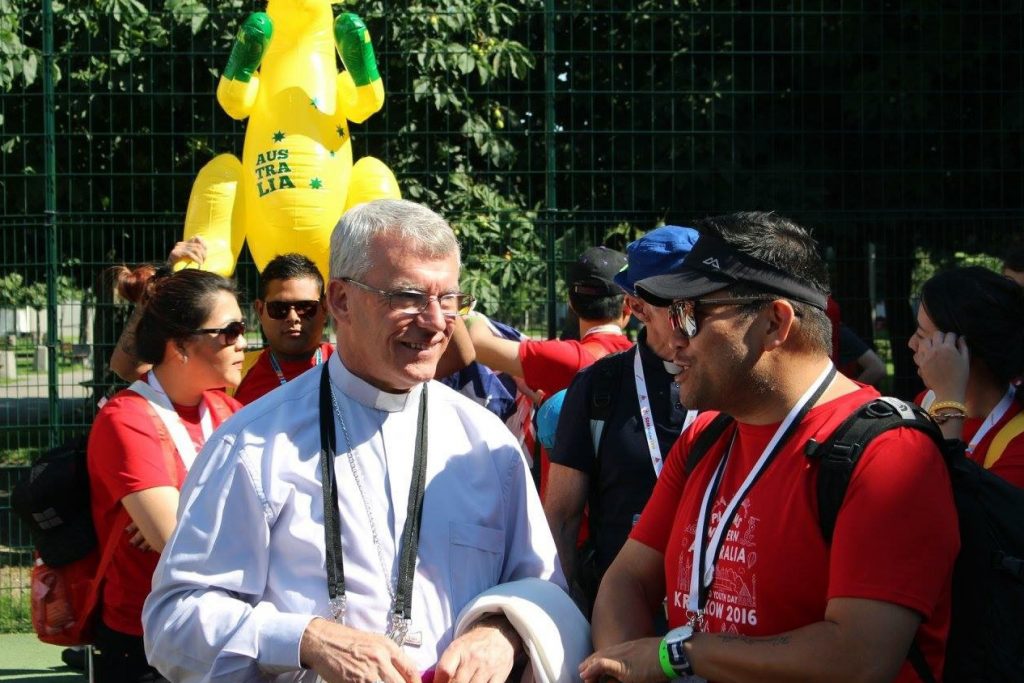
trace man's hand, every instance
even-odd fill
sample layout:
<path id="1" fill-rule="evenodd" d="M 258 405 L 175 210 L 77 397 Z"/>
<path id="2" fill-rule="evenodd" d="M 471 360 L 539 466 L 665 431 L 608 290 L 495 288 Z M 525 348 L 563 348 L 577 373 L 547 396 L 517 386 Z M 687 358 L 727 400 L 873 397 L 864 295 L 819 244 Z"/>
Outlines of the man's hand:
<path id="1" fill-rule="evenodd" d="M 315 618 L 307 627 L 300 644 L 300 660 L 303 666 L 312 669 L 327 683 L 374 683 L 378 681 L 385 683 L 420 683 L 420 678 L 414 663 L 394 642 L 382 635 L 364 632 L 331 622 L 322 618 Z"/>
<path id="2" fill-rule="evenodd" d="M 609 647 L 594 653 L 582 662 L 579 668 L 581 677 L 584 681 L 596 683 L 609 679 L 613 679 L 625 683 L 662 683 L 667 679 L 660 665 L 659 654 L 660 638 L 654 637 L 630 641 Z"/>
<path id="3" fill-rule="evenodd" d="M 512 670 L 517 656 L 524 653 L 522 641 L 505 616 L 495 615 L 477 622 L 471 629 L 451 643 L 440 658 L 435 671 L 434 683 L 504 683 Z"/>

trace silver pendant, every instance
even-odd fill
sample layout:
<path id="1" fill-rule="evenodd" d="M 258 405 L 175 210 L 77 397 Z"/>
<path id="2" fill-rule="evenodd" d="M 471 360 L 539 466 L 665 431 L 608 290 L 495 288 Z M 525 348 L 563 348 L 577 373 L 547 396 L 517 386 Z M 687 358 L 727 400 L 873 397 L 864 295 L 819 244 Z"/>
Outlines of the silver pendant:
<path id="1" fill-rule="evenodd" d="M 347 597 L 345 593 L 340 596 L 329 600 L 329 612 L 331 620 L 339 624 L 343 625 L 347 607 Z"/>
<path id="2" fill-rule="evenodd" d="M 392 615 L 390 620 L 390 624 L 386 636 L 394 642 L 400 647 L 407 645 L 411 647 L 420 647 L 422 644 L 422 633 L 418 631 L 410 632 L 411 620 Z"/>

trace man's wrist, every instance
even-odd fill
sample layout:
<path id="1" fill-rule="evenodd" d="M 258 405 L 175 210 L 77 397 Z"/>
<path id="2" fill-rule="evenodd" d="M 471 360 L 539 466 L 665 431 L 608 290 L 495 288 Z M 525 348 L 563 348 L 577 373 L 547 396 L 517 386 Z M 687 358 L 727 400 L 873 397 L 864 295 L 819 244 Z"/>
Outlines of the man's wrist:
<path id="1" fill-rule="evenodd" d="M 693 675 L 693 670 L 684 646 L 693 636 L 693 627 L 686 625 L 671 630 L 663 637 L 659 644 L 659 663 L 664 674 L 670 679 Z"/>
<path id="2" fill-rule="evenodd" d="M 482 627 L 493 628 L 503 635 L 513 648 L 514 653 L 517 658 L 525 652 L 524 644 L 518 632 L 503 614 L 492 614 L 481 619 L 474 624 L 473 628 Z"/>

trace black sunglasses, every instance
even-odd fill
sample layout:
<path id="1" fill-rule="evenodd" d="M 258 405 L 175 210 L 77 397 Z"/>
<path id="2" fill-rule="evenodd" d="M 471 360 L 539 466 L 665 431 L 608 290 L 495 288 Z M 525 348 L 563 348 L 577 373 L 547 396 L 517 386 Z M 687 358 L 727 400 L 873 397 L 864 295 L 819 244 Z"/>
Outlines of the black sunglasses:
<path id="1" fill-rule="evenodd" d="M 298 301 L 269 301 L 265 303 L 265 309 L 270 319 L 279 320 L 286 318 L 291 310 L 295 310 L 297 316 L 301 319 L 306 320 L 315 316 L 319 311 L 321 304 L 319 300 L 302 300 Z"/>
<path id="2" fill-rule="evenodd" d="M 695 338 L 699 331 L 696 313 L 698 306 L 705 305 L 742 305 L 756 302 L 771 301 L 779 297 L 761 296 L 744 296 L 732 298 L 716 299 L 703 299 L 681 300 L 674 301 L 669 307 L 669 316 L 672 329 L 679 332 L 689 339 Z"/>
<path id="3" fill-rule="evenodd" d="M 194 331 L 195 334 L 205 333 L 208 334 L 216 334 L 224 336 L 224 345 L 226 346 L 235 344 L 240 336 L 244 335 L 246 331 L 246 325 L 245 321 L 234 321 L 221 328 L 201 328 Z"/>

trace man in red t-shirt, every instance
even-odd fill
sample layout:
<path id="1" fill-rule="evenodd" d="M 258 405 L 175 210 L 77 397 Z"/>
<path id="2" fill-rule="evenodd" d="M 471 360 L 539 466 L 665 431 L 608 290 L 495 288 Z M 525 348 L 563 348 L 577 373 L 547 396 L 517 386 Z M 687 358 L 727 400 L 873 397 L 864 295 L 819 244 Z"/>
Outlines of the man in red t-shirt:
<path id="1" fill-rule="evenodd" d="M 247 353 L 243 371 L 243 379 L 233 395 L 243 405 L 253 401 L 311 368 L 324 363 L 333 351 L 333 345 L 323 341 L 326 313 L 323 296 L 324 288 L 322 275 L 314 262 L 301 254 L 291 253 L 278 256 L 269 261 L 260 275 L 258 297 L 253 303 L 267 344 L 263 349 Z"/>
<path id="2" fill-rule="evenodd" d="M 621 332 L 631 316 L 621 289 L 613 280 L 614 276 L 626 266 L 626 255 L 599 245 L 588 249 L 567 270 L 569 305 L 579 318 L 580 340 L 510 340 L 496 335 L 480 314 L 465 319 L 475 350 L 477 361 L 497 372 L 504 372 L 523 381 L 530 391 L 538 395 L 540 402 L 566 388 L 578 372 L 606 355 L 631 348 L 633 342 Z M 546 494 L 549 460 L 545 449 L 539 448 L 540 471 L 538 484 L 542 499 Z M 533 443 L 532 427 L 527 424 L 524 445 L 532 457 L 538 444 Z"/>
<path id="3" fill-rule="evenodd" d="M 918 681 L 907 653 L 916 642 L 935 678 L 940 680 L 949 625 L 952 566 L 959 547 L 956 516 L 947 469 L 930 438 L 909 428 L 895 428 L 870 442 L 852 475 L 830 544 L 824 540 L 817 515 L 816 466 L 804 453 L 809 439 L 822 443 L 847 415 L 879 394 L 837 373 L 830 360 L 831 326 L 826 313 L 827 273 L 811 235 L 791 221 L 770 213 L 744 213 L 706 219 L 695 226 L 702 234 L 678 272 L 637 282 L 637 292 L 672 301 L 673 343 L 680 401 L 704 412 L 676 443 L 637 526 L 605 575 L 594 607 L 593 638 L 597 651 L 579 667 L 584 681 L 597 681 L 606 676 L 627 683 L 649 683 L 692 675 L 709 681 L 841 680 Z M 735 419 L 689 473 L 686 466 L 689 449 L 720 411 Z M 665 597 L 670 630 L 664 638 L 651 637 L 651 616 Z"/>
<path id="4" fill-rule="evenodd" d="M 513 341 L 495 335 L 480 315 L 466 319 L 475 349 L 477 361 L 496 371 L 523 378 L 530 389 L 549 396 L 567 387 L 577 372 L 605 355 L 630 348 L 633 343 L 622 333 L 622 327 L 629 321 L 630 311 L 625 304 L 622 291 L 613 281 L 613 276 L 626 266 L 626 255 L 599 245 L 588 249 L 567 270 L 569 304 L 580 320 L 580 340 L 533 340 Z"/>

